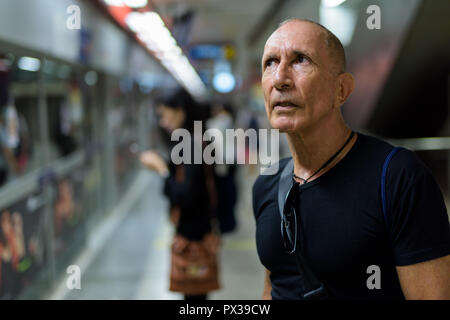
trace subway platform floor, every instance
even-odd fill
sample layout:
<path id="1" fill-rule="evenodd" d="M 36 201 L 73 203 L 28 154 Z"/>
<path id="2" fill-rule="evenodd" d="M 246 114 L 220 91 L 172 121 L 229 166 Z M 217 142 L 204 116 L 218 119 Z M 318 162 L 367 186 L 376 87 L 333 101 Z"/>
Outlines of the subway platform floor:
<path id="1" fill-rule="evenodd" d="M 161 193 L 163 180 L 151 173 L 143 172 L 140 177 L 145 176 L 146 183 L 141 183 L 140 195 L 133 200 L 132 209 L 111 219 L 110 224 L 98 232 L 105 234 L 102 241 L 94 238 L 73 264 L 80 264 L 81 276 L 81 288 L 68 290 L 65 284 L 68 275 L 65 275 L 58 281 L 59 285 L 49 294 L 48 299 L 83 300 L 145 300 L 175 300 L 183 298 L 182 294 L 169 292 L 170 244 L 174 230 L 168 218 L 167 209 L 167 201 Z M 255 243 L 255 228 L 251 202 L 251 188 L 256 177 L 254 168 L 242 167 L 236 176 L 238 187 L 238 203 L 236 209 L 237 227 L 234 232 L 223 236 L 220 257 L 220 275 L 221 289 L 210 293 L 207 297 L 212 300 L 245 299 L 261 299 L 264 281 L 264 270 L 258 259 Z"/>
<path id="2" fill-rule="evenodd" d="M 68 275 L 62 275 L 53 290 L 41 298 L 55 300 L 174 300 L 183 298 L 182 294 L 169 292 L 170 244 L 174 230 L 168 218 L 167 201 L 161 193 L 163 181 L 156 175 L 143 170 L 130 192 L 131 196 L 121 205 L 125 208 L 109 215 L 92 234 L 94 235 L 86 247 L 72 263 L 80 266 L 81 274 L 81 289 L 68 290 L 66 284 Z M 223 236 L 220 259 L 220 271 L 221 289 L 210 293 L 208 298 L 214 300 L 257 300 L 261 298 L 264 282 L 264 270 L 257 255 L 255 241 L 255 227 L 251 202 L 251 189 L 257 174 L 256 168 L 240 167 L 236 175 L 238 188 L 238 200 L 236 211 L 238 226 L 233 233 Z M 447 208 L 450 208 L 449 197 L 446 197 Z"/>

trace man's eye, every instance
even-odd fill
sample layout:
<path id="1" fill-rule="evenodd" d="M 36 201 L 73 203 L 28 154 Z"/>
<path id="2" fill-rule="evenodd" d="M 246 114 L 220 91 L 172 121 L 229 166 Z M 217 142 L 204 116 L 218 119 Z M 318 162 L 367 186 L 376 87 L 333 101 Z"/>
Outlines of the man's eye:
<path id="1" fill-rule="evenodd" d="M 275 59 L 268 59 L 265 63 L 264 67 L 270 67 L 272 64 L 274 60 Z"/>
<path id="2" fill-rule="evenodd" d="M 296 60 L 296 62 L 302 63 L 307 62 L 307 58 L 303 55 L 299 55 Z"/>

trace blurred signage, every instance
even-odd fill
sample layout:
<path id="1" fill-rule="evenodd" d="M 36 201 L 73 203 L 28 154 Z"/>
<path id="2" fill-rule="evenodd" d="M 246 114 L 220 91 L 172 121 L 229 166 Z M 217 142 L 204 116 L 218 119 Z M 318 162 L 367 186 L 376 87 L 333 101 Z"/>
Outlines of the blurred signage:
<path id="1" fill-rule="evenodd" d="M 192 46 L 189 50 L 189 57 L 194 60 L 223 60 L 221 59 L 232 60 L 235 56 L 235 50 L 233 46 L 229 45 L 202 44 Z"/>
<path id="2" fill-rule="evenodd" d="M 79 40 L 80 44 L 79 49 L 79 56 L 78 58 L 81 63 L 87 64 L 90 62 L 90 58 L 92 54 L 92 36 L 91 32 L 84 28 L 80 30 L 79 35 Z"/>

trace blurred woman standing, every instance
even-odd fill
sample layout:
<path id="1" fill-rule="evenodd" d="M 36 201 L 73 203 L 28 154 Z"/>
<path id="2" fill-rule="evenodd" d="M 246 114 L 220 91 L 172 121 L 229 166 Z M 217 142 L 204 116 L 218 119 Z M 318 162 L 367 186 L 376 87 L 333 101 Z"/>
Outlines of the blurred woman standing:
<path id="1" fill-rule="evenodd" d="M 177 129 L 186 129 L 190 134 L 191 158 L 189 162 L 176 165 L 170 160 L 166 162 L 156 151 L 144 151 L 140 157 L 141 163 L 148 168 L 155 171 L 165 178 L 164 187 L 164 194 L 169 198 L 171 219 L 176 227 L 176 232 L 173 240 L 172 247 L 170 282 L 170 290 L 183 293 L 186 300 L 203 300 L 207 298 L 207 293 L 213 290 L 219 289 L 217 256 L 219 244 L 219 239 L 212 231 L 212 212 L 215 205 L 215 192 L 213 171 L 211 166 L 204 164 L 194 164 L 194 120 L 202 120 L 198 115 L 200 108 L 193 100 L 186 91 L 180 90 L 172 94 L 158 98 L 156 111 L 159 116 L 159 125 L 167 134 L 167 143 L 174 145 L 169 136 Z M 201 140 L 196 142 L 201 144 Z"/>

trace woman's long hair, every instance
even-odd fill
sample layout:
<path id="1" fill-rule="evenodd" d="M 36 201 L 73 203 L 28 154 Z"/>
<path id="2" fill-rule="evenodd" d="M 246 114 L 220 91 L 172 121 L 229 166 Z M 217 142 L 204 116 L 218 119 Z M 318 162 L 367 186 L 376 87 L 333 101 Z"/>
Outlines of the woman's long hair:
<path id="1" fill-rule="evenodd" d="M 157 107 L 161 105 L 171 108 L 176 109 L 181 108 L 185 114 L 185 118 L 183 123 L 180 128 L 183 128 L 187 130 L 192 134 L 194 129 L 194 121 L 202 121 L 202 131 L 206 130 L 204 121 L 205 121 L 207 117 L 207 113 L 206 106 L 194 100 L 185 89 L 179 89 L 178 90 L 169 92 L 164 92 L 155 97 L 155 106 Z M 161 132 L 165 143 L 167 143 L 169 147 L 173 145 L 172 144 L 170 137 L 171 134 L 159 126 Z"/>

